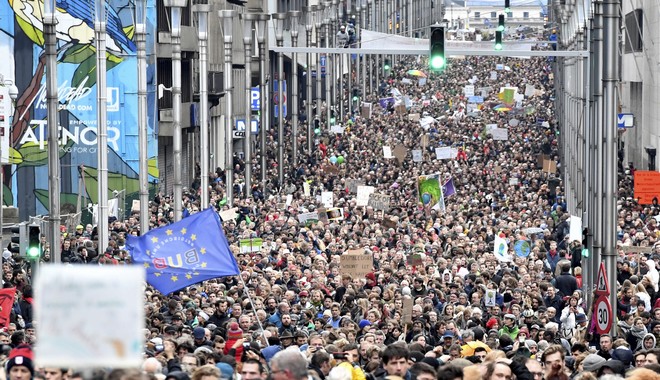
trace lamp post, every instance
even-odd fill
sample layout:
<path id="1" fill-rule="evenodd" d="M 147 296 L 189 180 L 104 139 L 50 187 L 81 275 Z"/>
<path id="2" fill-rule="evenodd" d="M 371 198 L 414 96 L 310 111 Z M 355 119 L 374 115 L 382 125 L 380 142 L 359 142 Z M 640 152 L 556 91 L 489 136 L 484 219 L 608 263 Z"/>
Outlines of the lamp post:
<path id="1" fill-rule="evenodd" d="M 199 50 L 199 77 L 200 105 L 199 109 L 200 119 L 200 169 L 201 173 L 200 184 L 201 189 L 200 200 L 200 205 L 202 210 L 206 209 L 209 205 L 209 140 L 209 131 L 208 118 L 209 114 L 208 95 L 208 56 L 207 52 L 208 40 L 208 15 L 210 11 L 210 5 L 205 3 L 203 4 L 195 4 L 193 9 L 197 16 L 198 26 Z"/>
<path id="2" fill-rule="evenodd" d="M 233 35 L 232 37 L 233 20 L 236 15 L 236 10 L 221 10 L 217 12 L 222 21 L 222 28 L 224 36 L 223 42 L 224 44 L 224 79 L 226 108 L 225 117 L 225 162 L 226 184 L 226 191 L 227 203 L 229 207 L 233 207 L 233 144 L 232 129 L 233 105 L 232 60 L 232 51 Z"/>
<path id="3" fill-rule="evenodd" d="M 0 159 L 0 247 L 4 247 L 2 239 L 4 228 L 4 214 L 3 210 L 4 200 L 4 166 L 7 162 Z M 13 116 L 15 108 L 15 102 L 18 96 L 18 89 L 12 80 L 4 78 L 2 74 L 0 74 L 0 87 L 9 87 L 7 92 L 11 101 L 11 105 L 8 113 Z M 2 133 L 8 133 L 8 128 L 13 124 L 13 118 L 4 121 L 7 128 L 6 130 L 4 125 L 3 127 Z M 0 143 L 0 157 L 7 155 L 10 153 L 2 151 L 2 146 Z"/>
<path id="4" fill-rule="evenodd" d="M 97 144 L 98 180 L 97 184 L 98 188 L 98 221 L 97 225 L 98 237 L 98 249 L 102 252 L 106 249 L 108 242 L 108 170 L 107 137 L 107 96 L 106 73 L 106 17 L 105 2 L 95 2 L 95 33 L 96 55 L 97 115 Z"/>
<path id="5" fill-rule="evenodd" d="M 245 170 L 245 197 L 248 198 L 252 195 L 252 149 L 251 142 L 252 138 L 251 127 L 252 116 L 251 103 L 252 74 L 251 65 L 252 52 L 253 32 L 253 22 L 259 17 L 253 13 L 244 13 L 241 15 L 243 23 L 243 39 L 245 55 L 245 127 L 244 148 Z"/>
<path id="6" fill-rule="evenodd" d="M 311 53 L 306 53 L 306 60 L 307 71 L 306 76 L 306 111 L 307 129 L 306 133 L 307 151 L 308 156 L 311 156 L 313 145 L 313 134 L 312 127 L 313 123 L 312 116 L 312 81 L 311 70 L 312 66 Z M 313 20 L 316 7 L 314 5 L 303 7 L 303 14 L 305 22 L 306 42 L 307 47 L 312 47 L 312 42 Z M 317 76 L 321 75 L 319 74 L 317 66 Z"/>
<path id="7" fill-rule="evenodd" d="M 181 113 L 181 27 L 182 8 L 187 5 L 187 0 L 163 0 L 165 6 L 170 8 L 171 14 L 171 34 L 172 56 L 172 95 L 173 103 L 172 107 L 173 115 L 173 135 L 174 171 L 174 217 L 175 221 L 181 220 L 182 214 L 182 138 Z"/>
<path id="8" fill-rule="evenodd" d="M 374 63 L 374 58 L 376 57 L 370 56 L 365 56 L 363 59 L 363 63 L 365 66 L 364 71 L 365 75 L 368 67 L 369 75 L 369 93 L 373 93 L 373 84 L 372 67 Z M 365 27 L 367 27 L 371 30 L 375 30 L 374 26 L 376 25 L 374 21 L 373 10 L 373 4 L 372 6 L 374 0 L 367 0 L 367 14 L 365 18 Z"/>
<path id="9" fill-rule="evenodd" d="M 316 96 L 316 106 L 315 119 L 321 120 L 322 100 L 322 72 L 325 68 L 325 65 L 321 65 L 325 62 L 323 57 L 328 57 L 323 53 L 318 52 L 317 55 Z M 322 47 L 322 32 L 324 13 L 324 6 L 320 4 L 316 6 L 316 9 L 314 15 L 314 21 L 316 33 L 316 47 Z"/>
<path id="10" fill-rule="evenodd" d="M 337 104 L 339 104 L 339 110 L 340 120 L 343 120 L 344 116 L 344 80 L 343 76 L 344 68 L 344 54 L 336 54 L 335 56 L 338 61 L 337 67 L 339 71 L 339 89 L 337 90 L 338 96 L 336 96 Z M 336 29 L 336 24 L 343 25 L 344 14 L 343 3 L 338 3 L 338 6 L 336 7 L 337 13 L 337 22 L 332 22 Z M 338 46 L 336 39 L 337 32 L 334 32 L 335 43 L 334 47 Z"/>
<path id="11" fill-rule="evenodd" d="M 338 0 L 332 0 L 330 9 L 329 40 L 329 47 L 337 47 L 336 39 L 337 27 L 336 29 L 337 19 Z M 337 54 L 330 54 L 330 58 L 328 61 L 330 71 L 332 74 L 328 80 L 339 80 L 341 86 L 341 75 L 337 79 L 337 69 L 339 66 L 337 60 L 336 61 Z M 331 93 L 331 101 L 334 106 L 336 114 L 338 113 L 337 106 L 337 100 L 338 86 L 330 85 Z"/>
<path id="12" fill-rule="evenodd" d="M 277 54 L 277 69 L 278 75 L 277 79 L 278 87 L 277 102 L 278 112 L 277 116 L 278 120 L 278 178 L 279 186 L 282 187 L 284 178 L 284 123 L 283 100 L 284 95 L 283 90 L 284 65 L 283 58 L 283 54 L 280 50 Z M 273 15 L 273 19 L 275 26 L 275 33 L 276 43 L 278 47 L 283 47 L 284 20 L 288 17 L 286 13 L 277 13 Z"/>
<path id="13" fill-rule="evenodd" d="M 292 166 L 294 170 L 297 168 L 298 162 L 298 140 L 297 142 L 298 134 L 299 119 L 298 100 L 299 96 L 298 89 L 298 68 L 297 57 L 298 53 L 294 52 L 292 55 L 292 75 L 291 82 L 292 96 L 291 113 L 292 135 L 292 146 L 293 150 L 292 155 Z M 291 24 L 290 34 L 292 47 L 297 47 L 298 43 L 298 31 L 299 19 L 302 12 L 295 10 L 288 12 Z"/>
<path id="14" fill-rule="evenodd" d="M 259 63 L 260 79 L 260 127 L 259 134 L 260 138 L 261 180 L 263 192 L 265 196 L 266 190 L 267 160 L 267 134 L 266 130 L 269 125 L 269 112 L 270 110 L 268 84 L 268 76 L 267 74 L 268 66 L 266 61 L 267 57 L 266 50 L 267 22 L 270 18 L 269 14 L 260 13 L 257 18 L 256 25 L 257 42 L 259 46 L 259 55 L 260 59 Z"/>
<path id="15" fill-rule="evenodd" d="M 60 229 L 60 166 L 59 151 L 58 106 L 57 65 L 57 47 L 56 26 L 57 22 L 55 14 L 56 9 L 55 0 L 45 0 L 44 7 L 44 32 L 46 55 L 46 76 L 48 135 L 48 160 L 49 214 L 49 239 L 52 258 L 55 263 L 61 262 Z"/>
<path id="16" fill-rule="evenodd" d="M 362 31 L 360 30 L 363 28 L 367 28 L 367 24 L 366 19 L 367 19 L 368 11 L 367 0 L 360 0 L 359 7 L 360 5 L 360 27 L 357 32 L 358 33 L 357 38 L 360 44 L 361 44 Z M 362 96 L 364 96 L 366 92 L 366 79 L 367 63 L 368 57 L 362 57 L 361 62 L 361 75 L 361 84 Z M 358 61 L 360 61 L 360 57 L 358 54 Z"/>
<path id="17" fill-rule="evenodd" d="M 146 30 L 146 12 L 147 0 L 136 0 L 135 28 L 138 70 L 137 76 L 138 80 L 138 129 L 139 151 L 140 160 L 139 163 L 139 178 L 140 222 L 140 235 L 145 234 L 149 229 L 149 209 L 148 204 L 149 200 L 148 185 L 148 145 L 147 106 L 147 85 Z"/>
<path id="18" fill-rule="evenodd" d="M 331 86 L 331 82 L 330 82 L 332 75 L 331 54 L 327 53 L 326 56 L 326 75 L 325 79 L 326 91 L 326 128 L 329 130 L 331 126 L 331 111 L 332 107 Z M 332 12 L 332 7 L 331 2 L 327 1 L 324 4 L 323 21 L 325 33 L 325 47 L 330 48 L 332 39 L 330 35 L 330 15 Z"/>

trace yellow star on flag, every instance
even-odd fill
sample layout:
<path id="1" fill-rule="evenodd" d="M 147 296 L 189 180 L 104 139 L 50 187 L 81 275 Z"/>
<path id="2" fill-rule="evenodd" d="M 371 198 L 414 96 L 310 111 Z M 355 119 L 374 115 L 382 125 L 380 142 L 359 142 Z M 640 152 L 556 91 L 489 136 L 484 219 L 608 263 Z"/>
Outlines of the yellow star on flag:
<path id="1" fill-rule="evenodd" d="M 192 275 L 189 273 L 187 274 L 186 275 L 186 279 L 192 279 Z"/>
<path id="2" fill-rule="evenodd" d="M 194 241 L 196 240 L 196 234 L 192 234 L 191 236 L 191 240 Z"/>
<path id="3" fill-rule="evenodd" d="M 178 281 L 178 277 L 176 275 L 172 275 L 171 277 L 171 281 L 175 282 Z"/>
<path id="4" fill-rule="evenodd" d="M 202 254 L 206 254 L 206 248 L 202 247 L 200 250 L 201 255 Z"/>
<path id="5" fill-rule="evenodd" d="M 159 272 L 155 272 L 154 274 L 156 277 L 160 277 L 162 273 Z"/>
<path id="6" fill-rule="evenodd" d="M 151 238 L 151 241 L 154 243 L 158 243 L 158 237 L 155 236 Z"/>
<path id="7" fill-rule="evenodd" d="M 173 232 L 171 229 L 167 229 L 166 232 L 167 235 L 170 236 L 174 233 Z"/>
<path id="8" fill-rule="evenodd" d="M 199 272 L 193 272 L 193 275 L 198 276 L 199 274 Z"/>
<path id="9" fill-rule="evenodd" d="M 180 231 L 182 235 L 185 235 L 187 233 L 187 229 L 186 228 L 182 228 Z"/>
<path id="10" fill-rule="evenodd" d="M 207 267 L 207 263 L 206 262 L 202 262 L 201 265 L 202 268 L 206 268 Z"/>
<path id="11" fill-rule="evenodd" d="M 146 262 L 143 264 L 144 268 L 149 268 L 150 266 L 150 264 Z"/>

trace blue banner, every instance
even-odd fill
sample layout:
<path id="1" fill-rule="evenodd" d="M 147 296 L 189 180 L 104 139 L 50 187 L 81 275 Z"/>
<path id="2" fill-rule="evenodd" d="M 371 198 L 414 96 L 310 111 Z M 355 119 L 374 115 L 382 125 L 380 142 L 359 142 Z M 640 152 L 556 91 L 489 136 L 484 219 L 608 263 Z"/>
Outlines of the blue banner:
<path id="1" fill-rule="evenodd" d="M 218 215 L 214 209 L 210 208 L 187 217 L 176 223 L 152 230 L 140 237 L 128 236 L 126 247 L 136 265 L 142 265 L 146 270 L 147 282 L 163 294 L 167 294 L 186 287 L 209 279 L 236 275 L 240 273 L 236 260 L 231 252 Z"/>

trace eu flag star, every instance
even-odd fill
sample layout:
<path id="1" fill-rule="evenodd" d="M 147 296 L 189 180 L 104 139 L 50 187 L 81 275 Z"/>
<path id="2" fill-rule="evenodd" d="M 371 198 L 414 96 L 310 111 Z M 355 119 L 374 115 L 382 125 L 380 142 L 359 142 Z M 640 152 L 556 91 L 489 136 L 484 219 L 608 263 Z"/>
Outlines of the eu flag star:
<path id="1" fill-rule="evenodd" d="M 159 277 L 160 277 L 162 273 L 160 272 L 156 272 L 155 271 L 154 276 Z"/>
<path id="2" fill-rule="evenodd" d="M 175 282 L 178 281 L 178 277 L 176 275 L 172 275 L 171 277 L 171 281 Z"/>
<path id="3" fill-rule="evenodd" d="M 192 234 L 191 236 L 191 240 L 194 241 L 198 238 L 197 237 L 196 234 Z"/>
<path id="4" fill-rule="evenodd" d="M 158 237 L 155 236 L 151 238 L 152 243 L 158 243 L 158 239 L 159 241 Z"/>
<path id="5" fill-rule="evenodd" d="M 149 268 L 150 266 L 151 265 L 147 262 L 146 262 L 143 264 L 144 268 Z"/>
<path id="6" fill-rule="evenodd" d="M 167 235 L 170 236 L 174 233 L 173 232 L 171 229 L 167 229 L 166 232 Z"/>
<path id="7" fill-rule="evenodd" d="M 182 228 L 180 231 L 182 235 L 185 235 L 187 233 L 187 229 L 186 228 Z"/>
<path id="8" fill-rule="evenodd" d="M 188 272 L 185 276 L 187 280 L 188 278 L 188 280 L 192 279 L 192 275 L 189 273 Z"/>
<path id="9" fill-rule="evenodd" d="M 207 263 L 206 262 L 202 262 L 201 265 L 202 268 L 206 268 L 207 267 Z"/>
<path id="10" fill-rule="evenodd" d="M 200 250 L 201 255 L 202 254 L 206 254 L 206 248 L 202 247 Z"/>

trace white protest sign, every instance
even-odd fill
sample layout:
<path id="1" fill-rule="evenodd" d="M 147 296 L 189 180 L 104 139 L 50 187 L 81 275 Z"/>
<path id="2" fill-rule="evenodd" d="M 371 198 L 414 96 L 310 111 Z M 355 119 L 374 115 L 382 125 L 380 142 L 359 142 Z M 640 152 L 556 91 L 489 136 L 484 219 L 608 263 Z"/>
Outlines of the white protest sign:
<path id="1" fill-rule="evenodd" d="M 508 130 L 504 128 L 493 128 L 495 129 L 491 129 L 489 133 L 492 135 L 493 140 L 498 141 L 507 141 L 508 139 Z"/>
<path id="2" fill-rule="evenodd" d="M 357 192 L 356 203 L 357 206 L 363 206 L 363 207 L 368 205 L 370 195 L 375 192 L 375 188 L 372 186 L 358 186 Z"/>
<path id="3" fill-rule="evenodd" d="M 391 147 L 387 146 L 383 146 L 383 154 L 384 158 L 389 159 L 394 158 L 394 156 L 392 154 L 392 152 Z"/>
<path id="4" fill-rule="evenodd" d="M 534 86 L 535 85 L 527 84 L 526 83 L 525 88 L 524 96 L 530 97 L 535 95 L 536 91 L 536 90 Z"/>
<path id="5" fill-rule="evenodd" d="M 416 150 L 412 150 L 412 156 L 413 162 L 422 162 L 423 160 L 423 154 L 421 149 L 414 149 Z"/>
<path id="6" fill-rule="evenodd" d="M 305 224 L 309 221 L 317 221 L 319 220 L 319 216 L 318 212 L 314 211 L 312 212 L 302 213 L 297 215 L 298 220 L 301 224 Z"/>
<path id="7" fill-rule="evenodd" d="M 225 222 L 230 220 L 235 219 L 239 216 L 237 212 L 238 208 L 235 208 L 237 207 L 226 210 L 220 212 L 219 215 L 222 221 Z"/>
<path id="8" fill-rule="evenodd" d="M 309 197 L 311 193 L 311 188 L 310 184 L 306 181 L 304 182 L 303 183 L 303 192 L 305 197 Z"/>
<path id="9" fill-rule="evenodd" d="M 447 159 L 452 159 L 456 158 L 458 151 L 457 149 L 450 147 L 439 147 L 435 149 L 436 155 L 436 159 L 440 160 Z"/>
<path id="10" fill-rule="evenodd" d="M 492 130 L 497 128 L 499 126 L 496 124 L 486 124 L 485 129 L 486 127 L 486 133 L 488 133 Z"/>
<path id="11" fill-rule="evenodd" d="M 333 207 L 333 192 L 329 191 L 323 191 L 321 194 L 321 203 L 325 206 L 323 207 L 329 208 Z"/>
<path id="12" fill-rule="evenodd" d="M 571 215 L 569 221 L 570 225 L 569 232 L 569 242 L 577 241 L 582 242 L 582 221 L 581 217 Z"/>
<path id="13" fill-rule="evenodd" d="M 518 185 L 519 181 L 520 180 L 516 177 L 513 177 L 509 179 L 509 185 L 514 185 L 512 186 Z"/>
<path id="14" fill-rule="evenodd" d="M 407 78 L 403 78 L 402 80 L 401 78 L 401 83 L 404 84 L 412 84 L 412 81 L 411 80 Z"/>
<path id="15" fill-rule="evenodd" d="M 436 122 L 436 119 L 430 116 L 425 116 L 419 120 L 420 126 L 424 129 L 429 129 L 432 123 Z"/>
<path id="16" fill-rule="evenodd" d="M 464 86 L 464 95 L 467 97 L 474 96 L 475 92 L 475 86 L 473 85 L 468 85 Z"/>
<path id="17" fill-rule="evenodd" d="M 287 194 L 286 199 L 286 207 L 289 207 L 291 204 L 293 200 L 293 195 L 291 194 Z"/>
<path id="18" fill-rule="evenodd" d="M 35 283 L 35 307 L 36 324 L 39 328 L 39 344 L 35 346 L 35 356 L 38 366 L 63 368 L 68 367 L 84 368 L 103 367 L 123 368 L 138 367 L 143 362 L 144 296 L 145 269 L 141 266 L 67 266 L 52 264 L 41 267 Z"/>
<path id="19" fill-rule="evenodd" d="M 488 289 L 486 292 L 484 299 L 484 305 L 487 307 L 492 307 L 496 306 L 496 291 L 492 289 Z"/>
<path id="20" fill-rule="evenodd" d="M 343 126 L 339 125 L 332 125 L 330 130 L 332 134 L 333 133 L 338 134 L 343 134 L 345 129 Z"/>
<path id="21" fill-rule="evenodd" d="M 495 71 L 491 71 L 490 74 L 490 80 L 497 80 L 497 72 Z"/>

